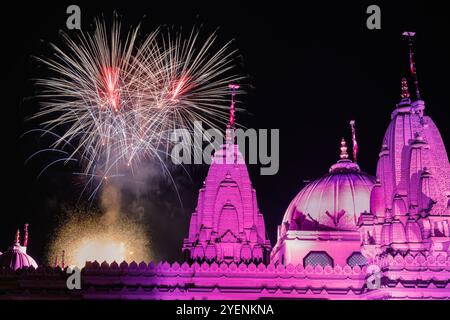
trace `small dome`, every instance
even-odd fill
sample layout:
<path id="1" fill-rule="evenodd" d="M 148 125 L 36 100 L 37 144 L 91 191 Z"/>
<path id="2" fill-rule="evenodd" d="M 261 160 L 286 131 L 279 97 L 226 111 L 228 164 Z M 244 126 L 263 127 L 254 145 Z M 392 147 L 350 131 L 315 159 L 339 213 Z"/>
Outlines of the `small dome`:
<path id="1" fill-rule="evenodd" d="M 15 270 L 31 266 L 37 269 L 38 265 L 34 259 L 26 253 L 26 247 L 15 244 L 8 249 L 4 254 L 0 255 L 0 267 L 5 267 L 10 269 Z"/>
<path id="2" fill-rule="evenodd" d="M 282 234 L 289 230 L 356 230 L 360 214 L 370 209 L 370 194 L 375 181 L 373 177 L 361 171 L 358 165 L 347 159 L 341 159 L 331 167 L 329 173 L 305 186 L 293 200 L 289 206 L 283 218 Z"/>

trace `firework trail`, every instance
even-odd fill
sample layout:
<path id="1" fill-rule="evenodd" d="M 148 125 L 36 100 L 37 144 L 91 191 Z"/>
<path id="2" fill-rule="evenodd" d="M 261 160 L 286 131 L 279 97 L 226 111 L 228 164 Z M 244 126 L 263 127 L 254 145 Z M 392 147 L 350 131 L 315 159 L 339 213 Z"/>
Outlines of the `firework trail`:
<path id="1" fill-rule="evenodd" d="M 53 45 L 55 57 L 51 59 L 40 59 L 52 72 L 53 76 L 36 81 L 40 91 L 38 98 L 42 104 L 42 109 L 32 117 L 42 119 L 43 132 L 57 137 L 50 149 L 65 152 L 66 156 L 58 161 L 79 161 L 83 169 L 82 173 L 90 183 L 98 181 L 99 188 L 103 180 L 128 172 L 133 172 L 133 168 L 146 159 L 158 160 L 165 167 L 162 155 L 169 150 L 171 130 L 179 128 L 192 129 L 194 121 L 201 121 L 210 127 L 227 121 L 228 83 L 241 80 L 240 76 L 235 74 L 233 63 L 236 51 L 231 51 L 229 42 L 217 50 L 213 50 L 217 37 L 214 33 L 203 42 L 199 41 L 199 32 L 194 30 L 186 37 L 181 33 L 164 32 L 159 29 L 146 36 L 143 40 L 139 39 L 139 27 L 132 29 L 124 35 L 119 22 L 114 19 L 110 33 L 102 20 L 96 20 L 94 34 L 81 33 L 74 39 L 63 33 L 64 49 Z"/>

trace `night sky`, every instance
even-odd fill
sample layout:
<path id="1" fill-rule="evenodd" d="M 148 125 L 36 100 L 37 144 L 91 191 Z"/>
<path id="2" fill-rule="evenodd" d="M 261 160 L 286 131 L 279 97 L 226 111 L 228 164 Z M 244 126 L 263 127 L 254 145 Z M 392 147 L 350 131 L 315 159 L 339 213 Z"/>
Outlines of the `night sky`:
<path id="1" fill-rule="evenodd" d="M 399 99 L 401 77 L 409 72 L 407 48 L 401 37 L 402 30 L 417 31 L 416 62 L 422 95 L 426 103 L 426 112 L 436 123 L 449 150 L 448 101 L 450 66 L 450 51 L 449 47 L 450 17 L 442 2 L 391 1 L 387 3 L 379 2 L 335 1 L 331 4 L 322 1 L 288 3 L 260 1 L 244 5 L 239 1 L 183 1 L 181 5 L 171 1 L 127 1 L 118 2 L 110 1 L 104 3 L 55 1 L 27 3 L 16 2 L 2 10 L 2 134 L 3 152 L 0 233 L 0 251 L 4 251 L 12 242 L 16 229 L 28 221 L 31 228 L 29 253 L 39 261 L 44 261 L 47 245 L 52 237 L 65 208 L 77 206 L 97 206 L 80 197 L 81 186 L 72 173 L 80 169 L 75 166 L 54 166 L 38 179 L 39 172 L 51 158 L 45 157 L 25 164 L 25 159 L 45 143 L 37 138 L 19 138 L 25 131 L 37 127 L 36 123 L 23 121 L 38 109 L 31 98 L 36 92 L 31 80 L 45 73 L 32 57 L 49 55 L 49 42 L 60 44 L 59 30 L 66 30 L 66 9 L 69 4 L 78 4 L 81 8 L 83 29 L 89 30 L 94 17 L 102 15 L 110 18 L 114 10 L 121 14 L 123 26 L 135 25 L 142 21 L 142 32 L 149 32 L 161 24 L 189 29 L 199 25 L 206 34 L 218 29 L 219 40 L 222 44 L 234 38 L 233 48 L 238 48 L 240 69 L 249 76 L 246 81 L 248 94 L 240 98 L 248 114 L 237 114 L 237 121 L 249 128 L 280 128 L 280 170 L 276 176 L 260 176 L 257 164 L 249 166 L 250 176 L 257 192 L 259 207 L 265 218 L 267 232 L 273 244 L 276 238 L 276 228 L 292 198 L 299 192 L 304 180 L 318 178 L 338 159 L 340 137 L 350 140 L 349 119 L 355 119 L 357 124 L 360 167 L 368 173 L 374 174 L 382 139 L 392 111 Z M 178 176 L 183 207 L 178 202 L 173 188 L 163 181 L 151 182 L 144 189 L 142 223 L 148 226 L 157 258 L 173 260 L 181 258 L 181 244 L 188 231 L 188 222 L 197 200 L 197 192 L 207 172 L 206 165 L 191 169 L 192 182 L 184 176 Z M 377 3 L 381 8 L 381 30 L 367 30 L 366 25 L 366 7 Z"/>

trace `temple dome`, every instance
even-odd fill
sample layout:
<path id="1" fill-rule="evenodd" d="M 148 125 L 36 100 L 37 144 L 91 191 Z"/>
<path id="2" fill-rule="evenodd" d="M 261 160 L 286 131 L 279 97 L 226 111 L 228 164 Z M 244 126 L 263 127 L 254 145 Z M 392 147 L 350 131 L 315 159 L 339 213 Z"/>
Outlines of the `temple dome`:
<path id="1" fill-rule="evenodd" d="M 361 171 L 358 165 L 345 158 L 340 160 L 330 168 L 329 173 L 315 180 L 304 187 L 292 201 L 285 213 L 281 227 L 281 233 L 284 234 L 289 230 L 357 230 L 357 227 L 360 214 L 370 209 L 370 194 L 375 181 L 373 177 Z"/>

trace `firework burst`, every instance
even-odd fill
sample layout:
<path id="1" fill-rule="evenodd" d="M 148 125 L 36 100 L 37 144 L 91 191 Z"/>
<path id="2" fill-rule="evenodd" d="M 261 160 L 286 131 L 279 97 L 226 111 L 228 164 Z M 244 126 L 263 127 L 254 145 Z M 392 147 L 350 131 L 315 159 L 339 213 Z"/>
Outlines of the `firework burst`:
<path id="1" fill-rule="evenodd" d="M 64 33 L 64 49 L 53 45 L 55 57 L 51 59 L 39 59 L 54 73 L 52 77 L 38 80 L 37 84 L 41 90 L 38 97 L 42 104 L 42 109 L 33 117 L 41 119 L 45 132 L 58 137 L 50 149 L 59 151 L 72 148 L 63 161 L 79 160 L 83 169 L 81 174 L 86 176 L 89 182 L 99 181 L 98 188 L 104 179 L 129 172 L 144 159 L 155 159 L 163 163 L 161 155 L 169 151 L 171 131 L 179 128 L 192 129 L 194 121 L 201 121 L 207 125 L 213 126 L 227 121 L 228 83 L 241 80 L 241 76 L 235 75 L 233 62 L 236 52 L 229 49 L 229 42 L 215 51 L 216 34 L 212 34 L 204 42 L 200 41 L 198 31 L 193 30 L 186 38 L 182 33 L 163 32 L 159 29 L 144 37 L 142 41 L 138 41 L 139 28 L 132 29 L 124 36 L 119 22 L 115 20 L 109 33 L 104 21 L 96 20 L 94 34 L 81 32 L 74 40 Z"/>

